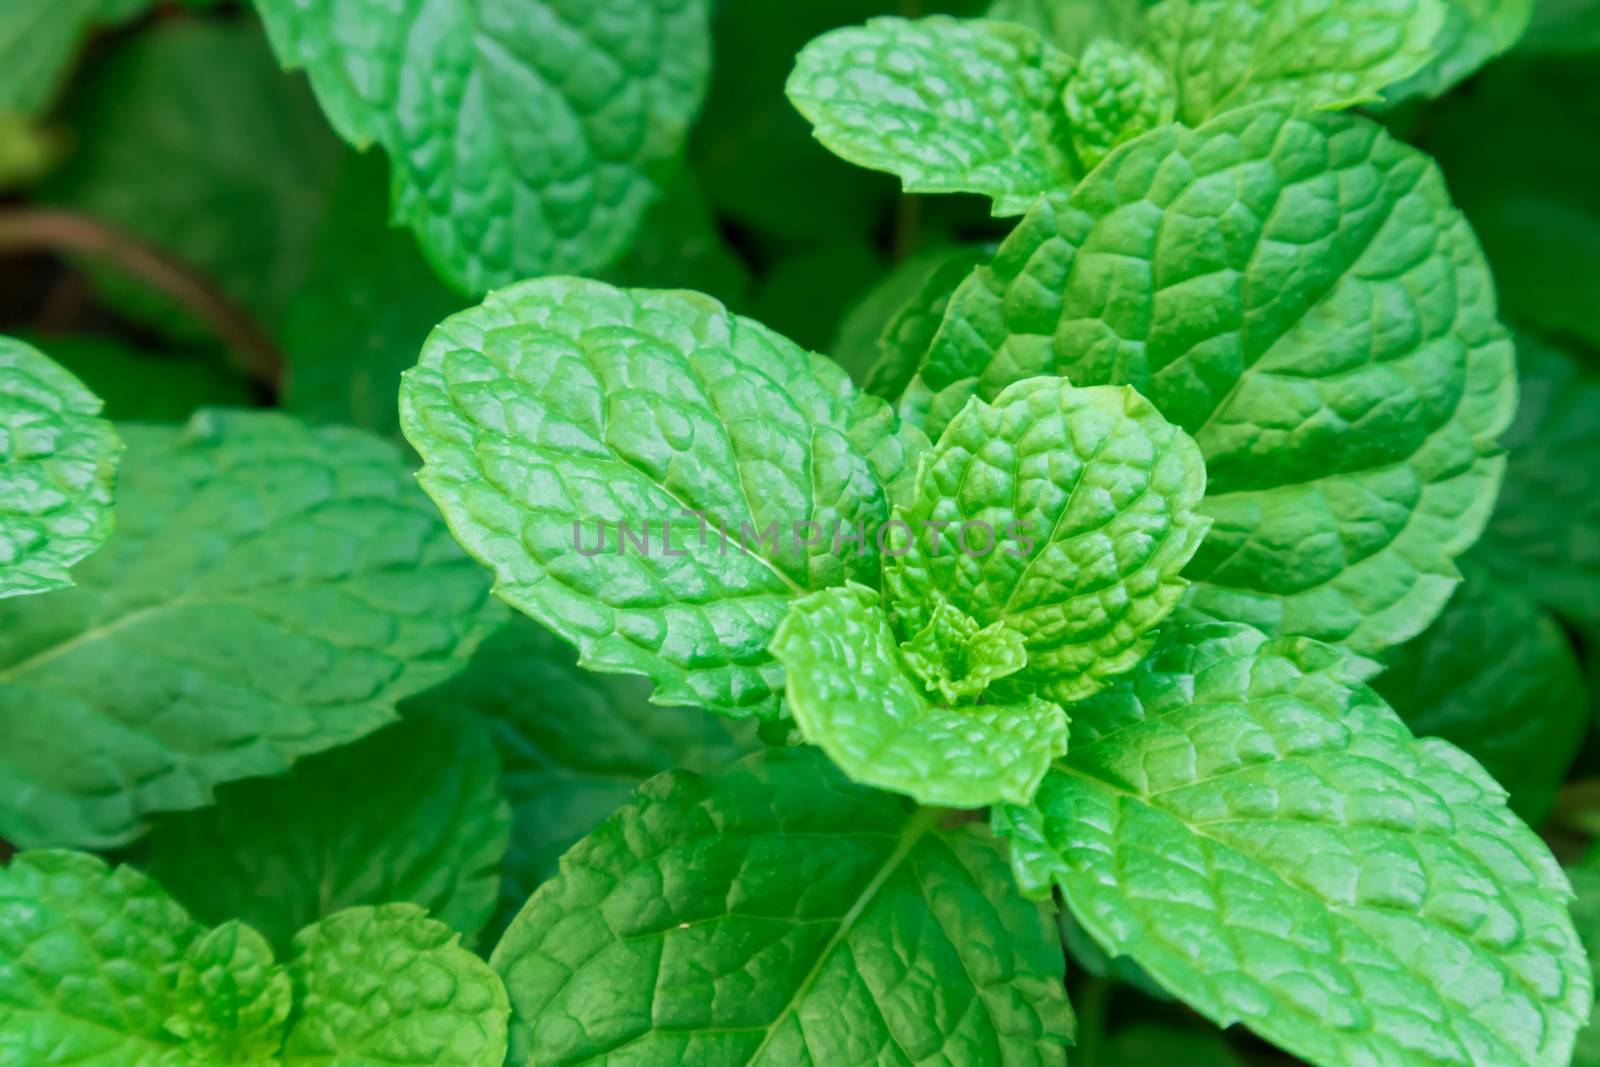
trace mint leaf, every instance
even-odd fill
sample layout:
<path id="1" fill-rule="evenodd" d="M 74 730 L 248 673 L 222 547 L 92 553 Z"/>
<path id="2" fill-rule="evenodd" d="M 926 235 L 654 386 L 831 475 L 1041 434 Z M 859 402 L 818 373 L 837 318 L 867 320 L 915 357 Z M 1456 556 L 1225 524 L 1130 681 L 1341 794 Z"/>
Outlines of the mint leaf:
<path id="1" fill-rule="evenodd" d="M 1146 46 L 1166 68 L 1177 88 L 1179 119 L 1192 125 L 1232 109 L 1265 100 L 1294 101 L 1303 106 L 1340 107 L 1377 100 L 1382 89 L 1413 74 L 1434 58 L 1448 0 L 1339 0 L 1329 3 L 1284 3 L 1273 0 L 1166 0 L 1148 10 Z"/>
<path id="2" fill-rule="evenodd" d="M 280 414 L 202 413 L 184 429 L 131 426 L 119 489 L 118 534 L 75 572 L 76 589 L 0 603 L 0 750 L 29 754 L 0 768 L 0 835 L 19 843 L 72 842 L 111 848 L 137 837 L 152 813 L 201 807 L 221 782 L 281 773 L 302 756 L 354 740 L 393 720 L 396 703 L 457 673 L 476 643 L 503 618 L 477 568 L 461 554 L 391 446 L 353 430 L 312 430 Z"/>
<path id="3" fill-rule="evenodd" d="M 68 570 L 98 548 L 113 530 L 113 490 L 122 443 L 108 422 L 98 417 L 102 402 L 72 375 L 37 350 L 20 341 L 0 335 L 0 599 L 64 588 L 74 584 Z"/>
<path id="4" fill-rule="evenodd" d="M 1600 371 L 1584 359 L 1525 333 L 1517 338 L 1522 390 L 1518 417 L 1503 441 L 1509 453 L 1505 484 L 1477 557 L 1500 578 L 1561 615 L 1587 627 L 1600 623 L 1600 458 Z"/>
<path id="5" fill-rule="evenodd" d="M 1586 949 L 1591 967 L 1600 970 L 1600 851 L 1591 848 L 1590 852 L 1567 871 L 1575 893 L 1572 909 L 1575 925 Z M 1578 1036 L 1571 1067 L 1597 1067 L 1600 1063 L 1600 1016 L 1600 1003 L 1591 1012 L 1587 1024 Z"/>
<path id="6" fill-rule="evenodd" d="M 285 1067 L 308 1067 L 330 1063 L 380 1067 L 499 1067 L 506 1062 L 508 1003 L 504 987 L 486 963 L 459 945 L 458 935 L 411 904 L 347 909 L 301 932 L 295 939 L 294 954 L 286 966 L 294 984 L 296 1007 L 279 1062 Z"/>
<path id="7" fill-rule="evenodd" d="M 993 696 L 1002 701 L 1033 693 L 1061 703 L 1082 699 L 1139 661 L 1154 643 L 1153 628 L 1176 607 L 1187 586 L 1178 573 L 1197 551 L 1208 525 L 1196 512 L 1206 488 L 1206 471 L 1196 444 L 1129 387 L 1076 388 L 1059 379 L 1039 378 L 1013 384 L 990 405 L 975 399 L 950 422 L 917 473 L 913 505 L 896 513 L 895 541 L 883 560 L 886 596 L 901 633 L 909 637 L 928 626 L 937 604 L 945 599 L 983 628 L 1000 623 L 1026 640 L 1026 666 L 1001 682 Z"/>
<path id="8" fill-rule="evenodd" d="M 584 667 L 645 675 L 657 684 L 651 699 L 664 704 L 698 704 L 731 716 L 775 716 L 782 671 L 765 650 L 790 601 L 805 592 L 853 580 L 875 583 L 878 567 L 875 533 L 889 513 L 881 478 L 907 468 L 907 450 L 884 403 L 857 395 L 838 366 L 697 294 L 616 289 L 598 282 L 553 277 L 513 286 L 441 324 L 401 387 L 401 428 L 426 462 L 419 478 L 469 552 L 495 572 L 497 595 L 577 645 Z M 866 534 L 835 551 L 834 540 L 855 534 L 860 523 Z"/>
<path id="9" fill-rule="evenodd" d="M 1047 915 L 1013 893 L 996 843 L 976 825 L 941 831 L 937 811 L 919 811 L 898 797 L 852 785 L 815 752 L 802 749 L 755 755 L 712 779 L 681 772 L 657 777 L 564 858 L 561 873 L 532 898 L 494 954 L 492 965 L 506 980 L 513 1004 L 512 1061 L 551 1067 L 580 1063 L 858 1063 L 867 1050 L 902 1061 L 941 1061 L 955 1064 L 1062 1065 L 1072 1026 L 1059 947 Z"/>
<path id="10" fill-rule="evenodd" d="M 1032 28 L 1071 55 L 1081 55 L 1096 40 L 1106 39 L 1127 44 L 1135 43 L 1143 37 L 1145 11 L 1154 0 L 994 0 L 986 13 L 989 18 L 1016 22 Z"/>
<path id="11" fill-rule="evenodd" d="M 1201 446 L 1210 483 L 1202 510 L 1215 524 L 1189 569 L 1191 613 L 1336 641 L 1369 655 L 1418 634 L 1445 604 L 1457 578 L 1452 560 L 1474 541 L 1492 505 L 1503 465 L 1495 439 L 1510 420 L 1514 394 L 1512 345 L 1494 316 L 1493 285 L 1475 242 L 1431 163 L 1364 119 L 1263 105 L 1230 113 L 1194 130 L 1173 126 L 1119 148 L 1062 204 L 1037 204 L 995 256 L 958 290 L 911 394 L 921 390 L 929 431 L 937 432 L 973 393 L 990 400 L 1009 384 L 1040 374 L 1058 374 L 1078 385 L 1131 384 Z"/>
<path id="12" fill-rule="evenodd" d="M 917 20 L 883 18 L 830 32 L 812 41 L 799 54 L 786 91 L 793 105 L 814 125 L 816 136 L 831 150 L 854 164 L 899 175 L 907 192 L 974 192 L 992 198 L 997 215 L 1019 214 L 1042 192 L 1071 185 L 1080 169 L 1067 153 L 1070 136 L 1061 96 L 1073 68 L 1072 61 L 1031 31 L 1011 23 L 934 17 Z"/>
<path id="13" fill-rule="evenodd" d="M 1104 39 L 1093 41 L 1082 54 L 1079 66 L 1065 89 L 1064 103 L 1072 128 L 1072 144 L 1078 159 L 1089 169 L 1098 164 L 1115 146 L 1173 120 L 1176 94 L 1171 80 L 1162 67 L 1138 50 Z"/>
<path id="14" fill-rule="evenodd" d="M 176 974 L 186 955 L 205 932 L 157 884 L 127 866 L 113 870 L 91 855 L 67 852 L 23 852 L 0 870 L 0 1032 L 7 1061 L 21 1065 L 82 1063 L 113 1066 L 162 1062 L 161 1057 L 175 1052 L 183 1039 L 166 1029 Z"/>
<path id="15" fill-rule="evenodd" d="M 1570 640 L 1556 622 L 1525 595 L 1475 567 L 1430 630 L 1390 653 L 1388 668 L 1372 685 L 1419 736 L 1439 736 L 1469 752 L 1509 792 L 1511 809 L 1533 826 L 1548 815 L 1590 723 L 1589 693 Z"/>
<path id="16" fill-rule="evenodd" d="M 709 69 L 709 38 L 704 0 L 629 0 L 621 7 L 604 9 L 565 0 L 525 0 L 489 7 L 463 0 L 392 11 L 325 0 L 288 5 L 257 1 L 279 59 L 288 67 L 305 69 L 334 129 L 358 149 L 377 143 L 391 159 L 394 218 L 413 228 L 428 258 L 445 278 L 464 292 L 480 293 L 530 275 L 587 271 L 608 265 L 623 252 L 665 177 L 704 95 Z"/>
<path id="17" fill-rule="evenodd" d="M 1012 673 L 1025 661 L 1020 634 L 996 626 L 983 635 L 971 624 L 962 649 L 941 647 L 922 653 L 899 644 L 875 591 L 854 585 L 821 591 L 795 602 L 774 639 L 773 650 L 787 672 L 786 706 L 806 740 L 821 747 L 852 780 L 906 794 L 925 804 L 975 808 L 1003 800 L 1026 803 L 1051 761 L 1067 748 L 1067 717 L 1056 704 L 1031 696 L 1008 703 L 972 703 L 993 678 Z"/>
<path id="18" fill-rule="evenodd" d="M 636 786 L 659 773 L 676 768 L 712 773 L 758 746 L 752 732 L 696 708 L 663 708 L 648 704 L 649 684 L 638 678 L 593 674 L 578 667 L 570 645 L 520 615 L 480 647 L 465 672 L 416 701 L 461 715 L 470 712 L 487 720 L 502 764 L 501 789 L 511 805 L 510 843 L 501 867 L 499 905 L 481 943 L 492 944 L 539 884 L 555 874 L 559 856 L 628 798 Z"/>
<path id="19" fill-rule="evenodd" d="M 187 1053 L 202 1063 L 247 1064 L 270 1061 L 281 1047 L 294 996 L 288 974 L 274 961 L 272 949 L 258 932 L 239 922 L 229 922 L 200 936 L 188 949 L 178 968 L 172 999 L 172 1010 L 164 1024 L 166 1031 L 182 1039 Z"/>
<path id="20" fill-rule="evenodd" d="M 492 914 L 499 888 L 498 867 L 506 849 L 511 817 L 499 789 L 500 765 L 486 725 L 437 690 L 408 701 L 403 720 L 359 742 L 303 760 L 285 776 L 223 786 L 213 807 L 160 819 L 143 847 L 143 866 L 199 918 L 210 923 L 237 917 L 263 932 L 281 952 L 302 927 L 350 906 L 399 902 L 416 903 L 471 940 Z"/>
<path id="21" fill-rule="evenodd" d="M 1391 88 L 1387 96 L 1394 101 L 1418 95 L 1439 96 L 1495 57 L 1514 46 L 1528 26 L 1536 5 L 1535 0 L 1444 0 L 1445 17 L 1432 46 L 1435 56 L 1428 65 L 1406 81 Z"/>
<path id="22" fill-rule="evenodd" d="M 247 22 L 170 18 L 116 43 L 87 72 L 62 115 L 74 134 L 75 149 L 63 166 L 39 187 L 38 200 L 107 222 L 152 244 L 208 278 L 260 323 L 278 323 L 292 295 L 303 285 L 342 153 L 304 84 L 280 71 L 259 28 Z M 201 335 L 200 325 L 163 295 L 110 269 L 94 269 L 96 285 L 121 312 L 185 339 Z"/>
<path id="23" fill-rule="evenodd" d="M 1109 952 L 1128 954 L 1166 988 L 1221 1026 L 1240 1021 L 1292 1054 L 1324 1067 L 1360 1062 L 1563 1064 L 1593 1001 L 1589 969 L 1566 909 L 1568 884 L 1543 842 L 1506 810 L 1503 791 L 1468 757 L 1442 740 L 1417 741 L 1373 692 L 1348 680 L 1344 655 L 1313 640 L 1267 638 L 1242 626 L 1207 626 L 1173 632 L 1162 649 L 1124 680 L 1074 708 L 1073 749 L 1048 773 L 1031 806 L 996 809 L 995 826 L 1010 839 L 1018 882 L 1031 894 L 1059 888 L 1074 915 Z"/>

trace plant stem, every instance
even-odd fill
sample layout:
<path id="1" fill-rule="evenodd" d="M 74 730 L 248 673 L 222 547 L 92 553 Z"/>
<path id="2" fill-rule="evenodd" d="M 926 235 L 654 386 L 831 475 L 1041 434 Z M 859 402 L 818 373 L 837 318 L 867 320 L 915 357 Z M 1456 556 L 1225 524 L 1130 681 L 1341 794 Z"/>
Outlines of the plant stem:
<path id="1" fill-rule="evenodd" d="M 243 371 L 276 395 L 281 391 L 286 358 L 275 342 L 230 298 L 200 272 L 144 240 L 99 220 L 62 210 L 23 207 L 0 210 L 0 253 L 75 252 L 100 257 L 125 273 L 159 290 L 203 322 L 236 356 Z"/>

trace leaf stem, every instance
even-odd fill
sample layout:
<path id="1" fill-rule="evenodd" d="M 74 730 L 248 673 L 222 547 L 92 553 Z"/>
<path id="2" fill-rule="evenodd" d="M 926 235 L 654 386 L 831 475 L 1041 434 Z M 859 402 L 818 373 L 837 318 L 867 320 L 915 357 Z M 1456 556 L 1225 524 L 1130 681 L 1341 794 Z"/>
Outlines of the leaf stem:
<path id="1" fill-rule="evenodd" d="M 286 358 L 274 340 L 207 277 L 165 251 L 111 224 L 75 213 L 53 209 L 23 207 L 0 210 L 0 253 L 75 252 L 100 257 L 120 270 L 157 289 L 202 321 L 236 355 L 242 370 L 277 396 L 282 387 Z"/>

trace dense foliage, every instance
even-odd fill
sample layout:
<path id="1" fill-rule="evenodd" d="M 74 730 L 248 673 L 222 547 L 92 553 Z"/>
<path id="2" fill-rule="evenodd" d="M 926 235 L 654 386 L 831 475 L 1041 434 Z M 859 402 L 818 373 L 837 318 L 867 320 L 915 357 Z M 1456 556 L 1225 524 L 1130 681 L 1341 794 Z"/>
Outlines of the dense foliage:
<path id="1" fill-rule="evenodd" d="M 0 0 L 0 1067 L 849 1066 L 1600 1067 L 1593 968 L 1600 946 L 1600 274 L 1600 4 L 1590 0 L 254 0 Z"/>

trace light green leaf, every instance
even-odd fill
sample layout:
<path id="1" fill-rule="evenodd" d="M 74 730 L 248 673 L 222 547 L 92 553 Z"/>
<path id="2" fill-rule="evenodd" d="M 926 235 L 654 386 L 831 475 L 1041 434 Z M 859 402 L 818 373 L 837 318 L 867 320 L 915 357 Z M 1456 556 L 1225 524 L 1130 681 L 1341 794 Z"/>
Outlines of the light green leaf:
<path id="1" fill-rule="evenodd" d="M 0 835 L 21 844 L 67 841 L 110 848 L 139 836 L 152 813 L 201 807 L 223 781 L 282 773 L 299 757 L 354 740 L 393 720 L 396 703 L 457 673 L 477 642 L 503 620 L 477 567 L 460 553 L 393 447 L 353 430 L 312 430 L 280 414 L 206 412 L 184 429 L 130 426 L 120 487 L 118 534 L 75 572 L 77 589 L 0 603 L 0 751 L 29 755 L 0 765 Z"/>
<path id="2" fill-rule="evenodd" d="M 1420 633 L 1443 606 L 1457 580 L 1452 560 L 1474 542 L 1492 506 L 1503 463 L 1495 440 L 1511 419 L 1515 392 L 1512 345 L 1495 317 L 1492 281 L 1467 224 L 1451 206 L 1442 178 L 1427 159 L 1357 116 L 1293 112 L 1270 104 L 1233 112 L 1194 130 L 1172 126 L 1119 148 L 1061 205 L 1037 204 L 994 258 L 958 290 L 919 377 L 930 432 L 937 432 L 973 393 L 989 400 L 1014 381 L 1055 373 L 1078 385 L 1130 384 L 1200 444 L 1210 485 L 1202 511 L 1216 523 L 1188 570 L 1192 613 L 1332 640 L 1369 655 Z"/>
<path id="3" fill-rule="evenodd" d="M 1140 51 L 1104 39 L 1094 41 L 1082 54 L 1078 67 L 1065 89 L 1064 104 L 1071 127 L 1074 151 L 1086 169 L 1097 165 L 1113 147 L 1173 120 L 1177 98 L 1171 79 L 1159 65 Z"/>
<path id="4" fill-rule="evenodd" d="M 974 192 L 992 198 L 997 215 L 1019 214 L 1043 192 L 1070 186 L 1081 171 L 1067 153 L 1070 136 L 1061 96 L 1073 68 L 1072 60 L 1030 30 L 1013 23 L 934 17 L 917 20 L 884 18 L 830 32 L 812 41 L 800 53 L 786 89 L 790 100 L 813 125 L 817 137 L 835 153 L 858 165 L 899 175 L 907 192 Z"/>
<path id="5" fill-rule="evenodd" d="M 469 711 L 487 719 L 502 765 L 502 791 L 509 800 L 512 816 L 510 844 L 501 868 L 499 908 L 484 935 L 483 944 L 492 944 L 539 884 L 555 874 L 558 857 L 621 804 L 646 779 L 673 768 L 712 773 L 758 746 L 751 731 L 697 708 L 666 708 L 649 705 L 649 683 L 633 677 L 593 674 L 578 667 L 570 645 L 520 615 L 480 647 L 464 673 L 418 700 L 463 714 Z"/>
<path id="6" fill-rule="evenodd" d="M 74 579 L 68 570 L 97 549 L 113 531 L 113 491 L 122 444 L 109 422 L 99 417 L 102 402 L 72 375 L 37 350 L 20 341 L 0 335 L 0 599 L 70 587 Z"/>
<path id="7" fill-rule="evenodd" d="M 1372 685 L 1418 736 L 1438 736 L 1469 752 L 1510 794 L 1511 809 L 1534 826 L 1548 814 L 1591 721 L 1587 687 L 1571 642 L 1556 622 L 1525 595 L 1474 566 L 1440 617 L 1424 634 L 1391 652 L 1388 668 Z"/>
<path id="8" fill-rule="evenodd" d="M 994 0 L 987 12 L 988 18 L 1016 22 L 1030 27 L 1070 55 L 1081 55 L 1095 40 L 1106 39 L 1126 44 L 1136 44 L 1143 36 L 1145 11 L 1155 0 Z"/>
<path id="9" fill-rule="evenodd" d="M 900 632 L 910 637 L 928 625 L 936 604 L 944 598 L 983 627 L 1001 623 L 1026 638 L 1027 666 L 1001 683 L 994 696 L 1005 702 L 1033 692 L 1060 703 L 1082 699 L 1142 659 L 1155 640 L 1154 628 L 1176 607 L 1188 584 L 1178 574 L 1199 548 L 1208 523 L 1195 512 L 1205 492 L 1206 474 L 1196 443 L 1130 387 L 1076 388 L 1059 379 L 1039 378 L 1013 384 L 991 404 L 973 400 L 948 425 L 917 474 L 914 504 L 899 511 L 884 563 L 885 594 Z"/>
<path id="10" fill-rule="evenodd" d="M 1393 86 L 1387 95 L 1392 101 L 1420 95 L 1437 97 L 1468 77 L 1489 61 L 1514 46 L 1527 28 L 1534 12 L 1535 0 L 1444 0 L 1445 17 L 1432 45 L 1435 56 L 1429 64 L 1403 83 Z"/>
<path id="11" fill-rule="evenodd" d="M 296 1007 L 280 1060 L 283 1067 L 501 1067 L 506 1061 L 508 1008 L 506 989 L 486 963 L 459 945 L 458 935 L 411 904 L 392 904 L 343 911 L 299 933 L 288 969 L 294 984 Z"/>
<path id="12" fill-rule="evenodd" d="M 114 44 L 73 94 L 62 118 L 75 134 L 76 151 L 38 190 L 39 200 L 108 222 L 150 243 L 206 277 L 262 324 L 278 324 L 289 301 L 305 280 L 342 151 L 303 84 L 279 70 L 259 29 L 248 22 L 171 18 Z M 199 324 L 164 296 L 120 274 L 96 269 L 98 287 L 124 312 L 184 338 L 200 334 Z"/>
<path id="13" fill-rule="evenodd" d="M 205 933 L 157 884 L 128 867 L 111 868 L 90 855 L 68 852 L 23 852 L 0 870 L 0 1062 L 21 1067 L 80 1065 L 87 1067 L 149 1067 L 178 1052 L 182 1039 L 166 1029 L 176 975 L 187 953 Z"/>
<path id="14" fill-rule="evenodd" d="M 927 1062 L 1004 1067 L 1063 1065 L 1072 1022 L 1064 991 L 1062 956 L 1047 914 L 1015 895 L 996 844 L 979 826 L 940 830 L 938 813 L 848 782 L 814 750 L 799 749 L 754 756 L 712 779 L 679 772 L 657 777 L 562 860 L 562 873 L 532 897 L 491 959 L 512 993 L 512 1062 L 554 1067 L 574 1064 L 693 1063 L 770 1067 L 798 1063 Z"/>
<path id="15" fill-rule="evenodd" d="M 1244 627 L 1208 626 L 1181 631 L 1125 680 L 1074 708 L 1073 749 L 1048 773 L 1031 806 L 996 809 L 995 824 L 1009 839 L 1018 882 L 1030 894 L 1059 889 L 1075 917 L 1109 952 L 1129 955 L 1172 993 L 1221 1026 L 1238 1022 L 1318 1067 L 1368 1063 L 1563 1065 L 1592 1002 L 1591 974 L 1566 909 L 1571 890 L 1545 844 L 1506 809 L 1504 792 L 1468 757 L 1442 740 L 1417 740 L 1373 692 L 1347 679 L 1343 654 L 1306 639 L 1268 639 Z"/>
<path id="16" fill-rule="evenodd" d="M 1194 125 L 1229 110 L 1265 100 L 1294 101 L 1304 107 L 1342 107 L 1378 100 L 1381 90 L 1415 73 L 1435 57 L 1435 43 L 1445 22 L 1446 0 L 1165 0 L 1147 13 L 1147 48 L 1159 59 L 1177 87 L 1179 120 Z"/>
<path id="17" fill-rule="evenodd" d="M 1561 615 L 1587 627 L 1600 624 L 1600 370 L 1560 348 L 1524 333 L 1517 338 L 1522 387 L 1519 414 L 1504 440 L 1509 453 L 1505 485 L 1476 558 L 1500 578 Z"/>
<path id="18" fill-rule="evenodd" d="M 222 1064 L 271 1063 L 282 1044 L 293 999 L 290 977 L 274 960 L 272 948 L 258 932 L 234 920 L 206 933 L 190 945 L 176 972 L 171 1011 L 164 1024 L 167 1031 L 183 1040 L 187 1054 L 200 1062 Z"/>
<path id="19" fill-rule="evenodd" d="M 511 818 L 499 789 L 500 766 L 487 727 L 441 690 L 408 701 L 403 720 L 360 742 L 303 760 L 286 776 L 223 786 L 211 807 L 158 820 L 142 852 L 143 866 L 200 919 L 209 923 L 237 917 L 262 931 L 281 952 L 302 927 L 351 906 L 403 902 L 417 903 L 471 941 L 494 909 L 499 888 L 498 866 L 506 850 Z"/>
<path id="20" fill-rule="evenodd" d="M 791 599 L 850 579 L 875 584 L 879 565 L 874 533 L 889 514 L 881 480 L 912 466 L 885 404 L 857 394 L 839 367 L 698 294 L 616 289 L 598 282 L 551 277 L 508 288 L 439 326 L 401 388 L 403 432 L 426 460 L 420 479 L 470 553 L 495 572 L 496 594 L 578 646 L 582 665 L 600 671 L 643 674 L 657 683 L 652 699 L 663 704 L 698 704 L 735 717 L 776 715 L 782 670 L 765 650 Z M 834 548 L 862 524 L 866 536 Z"/>
<path id="21" fill-rule="evenodd" d="M 286 66 L 305 69 L 334 128 L 354 146 L 380 145 L 391 159 L 394 218 L 413 228 L 431 263 L 455 286 L 474 295 L 531 275 L 586 271 L 606 266 L 623 253 L 678 153 L 704 94 L 709 71 L 709 34 L 704 0 L 626 0 L 601 7 L 569 0 L 517 0 L 492 6 L 466 0 L 409 0 L 397 10 L 386 4 L 327 0 L 290 4 L 257 1 L 277 54 Z"/>
<path id="22" fill-rule="evenodd" d="M 925 804 L 973 809 L 1003 800 L 1025 804 L 1052 760 L 1067 748 L 1067 717 L 1056 704 L 1029 696 L 1011 703 L 956 701 L 977 696 L 989 681 L 983 668 L 994 663 L 971 648 L 920 659 L 902 651 L 875 591 L 855 585 L 819 592 L 795 602 L 772 644 L 787 676 L 786 706 L 806 740 L 821 747 L 852 780 L 905 794 Z M 1020 636 L 1012 632 L 1014 661 L 1007 665 L 1014 671 L 1021 661 Z M 929 677 L 959 659 L 958 677 Z M 921 674 L 915 665 L 930 660 L 933 670 Z"/>

